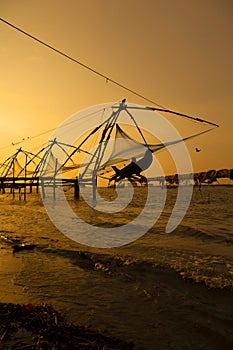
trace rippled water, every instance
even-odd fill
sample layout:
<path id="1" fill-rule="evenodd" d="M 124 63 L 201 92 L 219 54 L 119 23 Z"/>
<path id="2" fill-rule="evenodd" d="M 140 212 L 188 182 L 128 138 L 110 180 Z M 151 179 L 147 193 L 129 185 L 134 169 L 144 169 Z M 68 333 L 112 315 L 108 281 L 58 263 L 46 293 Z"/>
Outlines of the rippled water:
<path id="1" fill-rule="evenodd" d="M 182 221 L 176 230 L 169 234 L 165 234 L 165 229 L 175 203 L 177 195 L 177 189 L 168 189 L 165 206 L 161 215 L 153 227 L 147 226 L 147 220 L 156 216 L 157 204 L 160 200 L 161 192 L 155 192 L 154 200 L 149 203 L 147 212 L 142 215 L 141 224 L 147 228 L 148 232 L 138 240 L 120 248 L 105 251 L 111 253 L 129 251 L 131 255 L 137 257 L 139 253 L 146 258 L 149 251 L 140 252 L 143 246 L 150 250 L 162 246 L 172 245 L 178 242 L 188 245 L 201 244 L 210 248 L 212 243 L 220 250 L 227 250 L 233 242 L 233 186 L 204 186 L 201 191 L 194 187 L 191 203 Z M 27 201 L 12 199 L 10 194 L 0 195 L 0 214 L 1 226 L 0 231 L 1 237 L 0 241 L 2 248 L 6 248 L 8 243 L 15 240 L 40 245 L 46 248 L 51 246 L 68 250 L 80 247 L 78 243 L 69 239 L 55 227 L 47 214 L 39 195 L 33 194 L 27 194 Z M 114 213 L 114 208 L 111 213 L 107 212 L 106 207 L 113 208 L 116 194 L 112 189 L 100 189 L 100 194 L 104 199 L 102 206 L 93 208 L 87 205 L 84 200 L 74 201 L 72 197 L 72 190 L 68 191 L 67 195 L 72 212 L 72 219 L 79 217 L 91 227 L 99 227 L 104 232 L 105 228 L 112 228 L 127 224 L 139 215 L 145 205 L 147 194 L 146 188 L 136 188 L 132 202 L 124 209 Z M 65 223 L 65 216 L 58 197 L 57 206 L 59 210 L 60 221 Z M 86 235 L 91 233 L 87 232 L 88 226 L 84 226 Z M 83 245 L 82 249 L 90 249 Z"/>
<path id="2" fill-rule="evenodd" d="M 168 189 L 165 208 L 157 223 L 141 238 L 125 246 L 105 249 L 87 247 L 69 239 L 56 228 L 50 220 L 38 194 L 28 194 L 26 202 L 18 199 L 12 200 L 10 195 L 0 195 L 0 258 L 0 300 L 6 302 L 17 302 L 50 303 L 67 314 L 69 320 L 82 323 L 115 333 L 123 338 L 127 329 L 127 339 L 136 337 L 141 323 L 140 318 L 142 314 L 145 325 L 144 343 L 150 338 L 149 333 L 153 332 L 152 321 L 154 317 L 153 312 L 158 312 L 158 293 L 166 298 L 178 298 L 177 293 L 174 297 L 170 284 L 165 287 L 166 279 L 173 280 L 173 270 L 182 278 L 205 284 L 209 287 L 220 288 L 233 286 L 233 186 L 206 186 L 200 191 L 195 188 L 190 206 L 182 222 L 174 232 L 166 235 L 165 228 L 175 202 L 177 193 L 177 189 Z M 116 213 L 101 214 L 90 208 L 81 200 L 75 202 L 72 198 L 72 192 L 67 193 L 74 215 L 79 215 L 84 220 L 101 228 L 114 227 L 127 223 L 137 216 L 145 202 L 146 188 L 136 188 L 133 201 L 126 209 Z M 161 290 L 156 294 L 156 274 L 159 268 L 170 268 L 169 273 L 160 286 Z M 32 249 L 12 253 L 14 245 L 35 244 Z M 104 189 L 100 195 L 114 199 L 114 191 Z M 152 202 L 148 215 L 154 215 L 154 207 Z M 144 217 L 146 225 L 147 216 Z"/>

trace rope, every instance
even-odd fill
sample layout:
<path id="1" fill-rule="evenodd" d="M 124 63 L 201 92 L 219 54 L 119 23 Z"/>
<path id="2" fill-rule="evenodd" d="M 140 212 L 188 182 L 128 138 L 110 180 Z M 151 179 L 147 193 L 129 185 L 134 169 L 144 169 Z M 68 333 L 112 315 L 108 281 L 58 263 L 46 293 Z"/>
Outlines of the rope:
<path id="1" fill-rule="evenodd" d="M 18 27 L 7 21 L 2 18 L 0 18 L 1 21 L 11 27 L 18 31 L 43 45 L 57 53 L 70 60 L 76 63 L 84 68 L 101 77 L 105 79 L 106 82 L 110 82 L 133 94 L 138 97 L 142 98 L 146 101 L 165 109 L 163 106 L 135 91 L 119 82 L 118 82 L 89 66 L 83 63 L 67 54 L 47 43 L 32 35 Z"/>
<path id="2" fill-rule="evenodd" d="M 60 50 L 45 42 L 25 31 L 2 18 L 0 18 L 2 22 L 16 30 L 50 49 L 64 57 L 77 64 L 97 75 L 105 79 L 106 82 L 110 82 L 140 98 L 159 107 L 160 108 L 147 107 L 152 110 L 157 110 L 162 112 L 166 112 L 194 120 L 198 122 L 202 122 L 218 127 L 220 126 L 216 124 L 203 119 L 197 118 L 181 113 L 170 110 L 152 100 L 137 92 L 117 81 L 109 77 L 89 66 L 74 58 Z M 27 138 L 31 140 L 36 137 L 41 136 L 47 133 L 55 130 L 57 128 L 53 128 L 40 134 Z M 0 150 L 7 148 L 12 145 L 0 148 Z M 26 140 L 21 140 L 23 141 L 16 142 L 16 144 L 19 144 Z"/>

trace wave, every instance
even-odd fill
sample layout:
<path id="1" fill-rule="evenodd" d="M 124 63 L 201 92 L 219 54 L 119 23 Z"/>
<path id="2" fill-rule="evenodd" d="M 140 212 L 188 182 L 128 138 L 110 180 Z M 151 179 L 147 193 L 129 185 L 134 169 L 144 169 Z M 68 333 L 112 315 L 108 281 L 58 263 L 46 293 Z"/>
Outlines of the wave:
<path id="1" fill-rule="evenodd" d="M 188 226 L 181 225 L 175 230 L 174 234 L 187 237 L 191 237 L 204 241 L 208 241 L 216 243 L 223 244 L 221 243 L 233 244 L 233 236 L 227 232 L 222 232 L 224 231 L 221 227 L 221 233 L 219 234 L 211 232 L 205 232 L 201 230 L 193 228 Z"/>

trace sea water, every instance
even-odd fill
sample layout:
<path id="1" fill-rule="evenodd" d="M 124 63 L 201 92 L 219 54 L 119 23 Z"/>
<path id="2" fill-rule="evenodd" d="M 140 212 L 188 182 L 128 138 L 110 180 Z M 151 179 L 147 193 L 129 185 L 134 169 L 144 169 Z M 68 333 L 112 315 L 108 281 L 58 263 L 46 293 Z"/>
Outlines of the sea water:
<path id="1" fill-rule="evenodd" d="M 156 282 L 156 270 L 165 268 L 169 272 L 168 279 L 173 279 L 173 272 L 182 278 L 198 284 L 205 284 L 209 289 L 233 288 L 233 186 L 203 186 L 201 190 L 194 188 L 191 202 L 183 219 L 177 228 L 172 233 L 166 233 L 166 226 L 177 198 L 177 188 L 167 189 L 165 206 L 156 223 L 141 237 L 124 246 L 104 249 L 86 246 L 70 239 L 56 228 L 50 220 L 39 194 L 27 194 L 27 201 L 20 200 L 16 194 L 14 201 L 8 193 L 0 195 L 0 300 L 4 302 L 33 303 L 49 303 L 66 314 L 69 320 L 110 332 L 124 338 L 125 332 L 133 339 L 137 338 L 140 327 L 140 318 L 143 314 L 145 336 L 143 342 L 150 338 L 148 332 L 152 332 L 153 312 L 158 312 L 158 296 Z M 73 194 L 72 189 L 67 191 L 67 198 L 74 214 L 79 216 L 90 225 L 98 226 L 103 229 L 125 225 L 141 213 L 146 198 L 147 188 L 135 188 L 132 203 L 119 212 L 98 214 L 95 208 L 91 208 L 81 199 L 76 201 L 72 198 Z M 110 206 L 115 197 L 114 189 L 102 189 L 99 194 L 107 200 L 105 204 Z M 34 244 L 34 248 L 13 253 L 13 246 Z M 150 203 L 148 216 L 155 215 L 153 203 Z M 171 292 L 169 283 L 163 291 L 165 297 Z M 145 224 L 148 219 L 144 216 Z"/>
<path id="2" fill-rule="evenodd" d="M 214 244 L 215 249 L 226 252 L 233 243 L 233 186 L 203 186 L 200 190 L 194 187 L 190 204 L 182 213 L 184 217 L 178 226 L 173 232 L 166 234 L 166 226 L 175 204 L 177 197 L 177 188 L 167 189 L 165 205 L 157 207 L 160 200 L 160 192 L 155 192 L 155 196 L 148 205 L 147 211 L 141 215 L 141 222 L 146 226 L 146 233 L 137 239 L 133 239 L 127 245 L 117 248 L 117 252 L 122 253 L 126 251 L 131 255 L 137 257 L 138 252 L 142 250 L 140 256 L 148 257 L 148 251 L 144 251 L 141 247 L 147 247 L 152 250 L 164 245 L 171 247 L 179 242 L 190 246 L 197 245 L 211 251 L 211 244 Z M 82 245 L 68 238 L 52 223 L 39 194 L 27 194 L 27 201 L 21 200 L 15 194 L 15 200 L 8 194 L 0 194 L 0 242 L 2 250 L 11 249 L 12 243 L 32 243 L 46 248 L 52 246 L 66 250 L 75 249 L 89 250 L 88 246 Z M 121 210 L 114 209 L 117 195 L 113 189 L 101 189 L 100 194 L 103 200 L 101 206 L 92 208 L 82 199 L 74 201 L 72 189 L 68 192 L 67 199 L 73 214 L 72 219 L 81 218 L 83 222 L 88 223 L 85 227 L 87 235 L 89 227 L 100 227 L 104 233 L 105 228 L 114 228 L 129 224 L 133 220 L 142 213 L 147 197 L 147 188 L 134 188 L 134 196 L 128 206 Z M 65 221 L 64 213 L 59 205 L 59 195 L 56 203 L 59 209 L 60 221 Z M 99 251 L 116 254 L 116 249 L 96 249 Z M 154 226 L 146 225 L 150 218 L 154 218 Z M 113 209 L 107 211 L 108 207 Z"/>

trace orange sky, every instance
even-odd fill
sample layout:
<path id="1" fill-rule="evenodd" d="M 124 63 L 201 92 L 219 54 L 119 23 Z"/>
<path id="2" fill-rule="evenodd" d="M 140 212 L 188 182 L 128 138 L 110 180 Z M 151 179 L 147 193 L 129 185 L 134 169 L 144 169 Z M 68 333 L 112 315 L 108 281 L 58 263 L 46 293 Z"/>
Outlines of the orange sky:
<path id="1" fill-rule="evenodd" d="M 1 17 L 55 47 L 128 87 L 166 107 L 220 124 L 220 128 L 191 142 L 189 148 L 195 171 L 225 168 L 233 168 L 232 154 L 233 144 L 232 130 L 233 122 L 232 112 L 233 108 L 233 3 L 229 0 L 141 0 L 89 0 L 85 1 L 77 0 L 62 1 L 49 0 L 1 0 L 0 5 Z M 17 149 L 13 147 L 4 148 L 10 144 L 54 128 L 65 119 L 81 109 L 104 102 L 119 101 L 126 97 L 129 102 L 148 105 L 145 101 L 123 90 L 53 52 L 1 22 L 0 23 L 0 127 L 1 131 L 0 148 L 1 161 Z M 39 146 L 41 139 L 33 139 L 33 148 Z M 203 150 L 199 153 L 195 152 L 195 146 Z M 27 150 L 27 142 L 20 144 Z"/>

